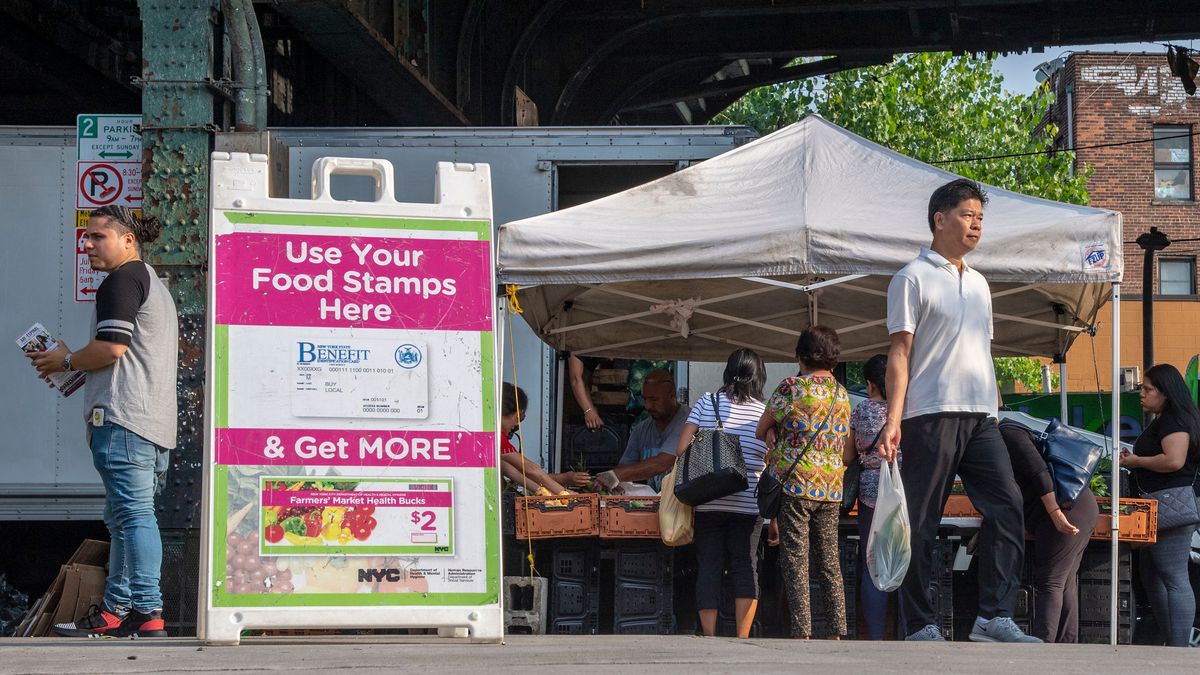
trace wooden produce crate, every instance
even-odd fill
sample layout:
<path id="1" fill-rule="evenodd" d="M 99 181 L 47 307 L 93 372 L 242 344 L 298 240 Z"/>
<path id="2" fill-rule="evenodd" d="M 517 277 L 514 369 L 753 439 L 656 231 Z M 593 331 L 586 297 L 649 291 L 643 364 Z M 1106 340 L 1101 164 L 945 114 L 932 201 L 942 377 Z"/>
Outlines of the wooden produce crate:
<path id="1" fill-rule="evenodd" d="M 1121 511 L 1118 524 L 1118 539 L 1123 542 L 1140 543 L 1155 543 L 1157 538 L 1157 500 L 1145 499 L 1121 498 L 1120 503 Z M 1098 497 L 1097 502 L 1100 507 L 1100 516 L 1090 539 L 1107 541 L 1111 540 L 1111 499 L 1107 497 Z"/>
<path id="2" fill-rule="evenodd" d="M 1156 542 L 1157 524 L 1157 504 L 1156 500 L 1125 498 L 1121 500 L 1121 512 L 1118 535 L 1119 541 L 1133 543 L 1152 543 Z M 1107 497 L 1096 497 L 1100 510 L 1100 516 L 1090 538 L 1093 540 L 1104 541 L 1110 540 L 1111 522 L 1111 499 Z M 949 498 L 943 513 L 943 517 L 981 517 L 978 512 L 965 494 L 952 494 Z"/>
<path id="3" fill-rule="evenodd" d="M 660 497 L 656 496 L 627 497 L 623 496 L 602 496 L 599 500 L 599 537 L 610 539 L 647 538 L 660 539 L 660 531 L 658 514 Z"/>
<path id="4" fill-rule="evenodd" d="M 616 386 L 623 387 L 627 384 L 629 377 L 629 373 L 628 369 L 603 368 L 599 368 L 592 373 L 592 384 L 598 386 Z"/>
<path id="5" fill-rule="evenodd" d="M 980 515 L 966 494 L 960 494 L 956 493 L 950 495 L 943 510 L 943 517 L 951 518 L 972 517 L 980 517 Z"/>
<path id="6" fill-rule="evenodd" d="M 520 539 L 543 539 L 565 537 L 585 537 L 598 535 L 599 496 L 595 494 L 578 494 L 574 495 L 535 497 L 517 497 L 515 501 L 516 537 Z"/>

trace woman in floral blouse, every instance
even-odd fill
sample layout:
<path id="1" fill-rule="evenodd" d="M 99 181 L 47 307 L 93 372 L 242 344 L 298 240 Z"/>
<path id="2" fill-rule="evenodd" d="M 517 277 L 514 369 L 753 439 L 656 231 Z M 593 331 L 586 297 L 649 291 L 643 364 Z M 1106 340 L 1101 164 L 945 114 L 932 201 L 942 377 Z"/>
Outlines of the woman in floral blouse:
<path id="1" fill-rule="evenodd" d="M 846 631 L 846 612 L 838 545 L 838 523 L 842 493 L 843 459 L 851 409 L 846 391 L 835 379 L 831 371 L 837 364 L 841 347 L 835 330 L 818 324 L 802 332 L 796 345 L 800 374 L 783 380 L 770 398 L 758 426 L 758 436 L 771 449 L 767 459 L 767 470 L 772 470 L 783 485 L 783 504 L 778 520 L 770 524 L 769 540 L 780 540 L 782 562 L 791 615 L 791 636 L 808 639 L 812 636 L 809 588 L 809 553 L 810 545 L 818 568 L 813 576 L 822 585 L 828 639 L 839 639 Z"/>

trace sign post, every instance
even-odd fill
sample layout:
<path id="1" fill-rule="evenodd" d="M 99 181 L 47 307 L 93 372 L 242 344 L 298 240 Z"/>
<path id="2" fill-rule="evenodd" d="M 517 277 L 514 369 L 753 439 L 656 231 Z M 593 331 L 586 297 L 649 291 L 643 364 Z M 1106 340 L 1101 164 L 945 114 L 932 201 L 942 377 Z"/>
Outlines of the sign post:
<path id="1" fill-rule="evenodd" d="M 488 166 L 438 163 L 436 204 L 396 203 L 390 162 L 326 157 L 315 164 L 313 200 L 268 198 L 266 156 L 216 152 L 212 169 L 206 455 L 200 637 L 209 643 L 236 643 L 244 629 L 433 627 L 485 640 L 501 639 L 497 373 L 490 180 Z M 334 201 L 327 186 L 340 172 L 375 177 L 379 200 L 366 203 Z"/>

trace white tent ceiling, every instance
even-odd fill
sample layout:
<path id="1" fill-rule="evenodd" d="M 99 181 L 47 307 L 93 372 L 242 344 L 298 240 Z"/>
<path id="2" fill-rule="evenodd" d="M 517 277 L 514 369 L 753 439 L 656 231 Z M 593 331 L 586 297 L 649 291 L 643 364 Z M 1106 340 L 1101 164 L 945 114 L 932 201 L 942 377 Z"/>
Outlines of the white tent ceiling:
<path id="1" fill-rule="evenodd" d="M 817 321 L 840 331 L 846 360 L 859 360 L 886 348 L 886 290 L 890 277 L 930 242 L 925 211 L 932 190 L 957 176 L 883 148 L 814 115 L 767 137 L 659 180 L 587 204 L 503 225 L 497 237 L 500 281 L 518 285 L 523 314 L 536 333 L 555 348 L 584 354 L 722 361 L 734 346 L 752 346 L 768 361 L 791 361 L 798 331 Z M 1057 203 L 990 187 L 982 243 L 966 260 L 988 278 L 994 295 L 995 355 L 1053 355 L 1064 352 L 1072 339 L 1093 322 L 1122 271 L 1121 219 L 1117 212 Z"/>

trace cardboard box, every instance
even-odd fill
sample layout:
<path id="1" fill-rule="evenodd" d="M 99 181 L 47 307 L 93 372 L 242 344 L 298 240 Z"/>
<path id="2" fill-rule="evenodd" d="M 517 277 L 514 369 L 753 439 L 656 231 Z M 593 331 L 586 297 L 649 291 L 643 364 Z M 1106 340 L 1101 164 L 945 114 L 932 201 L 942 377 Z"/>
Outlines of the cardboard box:
<path id="1" fill-rule="evenodd" d="M 57 623 L 72 621 L 85 613 L 92 604 L 101 605 L 107 575 L 106 566 L 109 550 L 109 543 L 95 540 L 84 540 L 65 565 L 61 566 L 57 576 L 46 592 L 32 607 L 18 628 L 16 635 L 23 637 L 42 637 L 50 635 L 52 626 Z"/>

